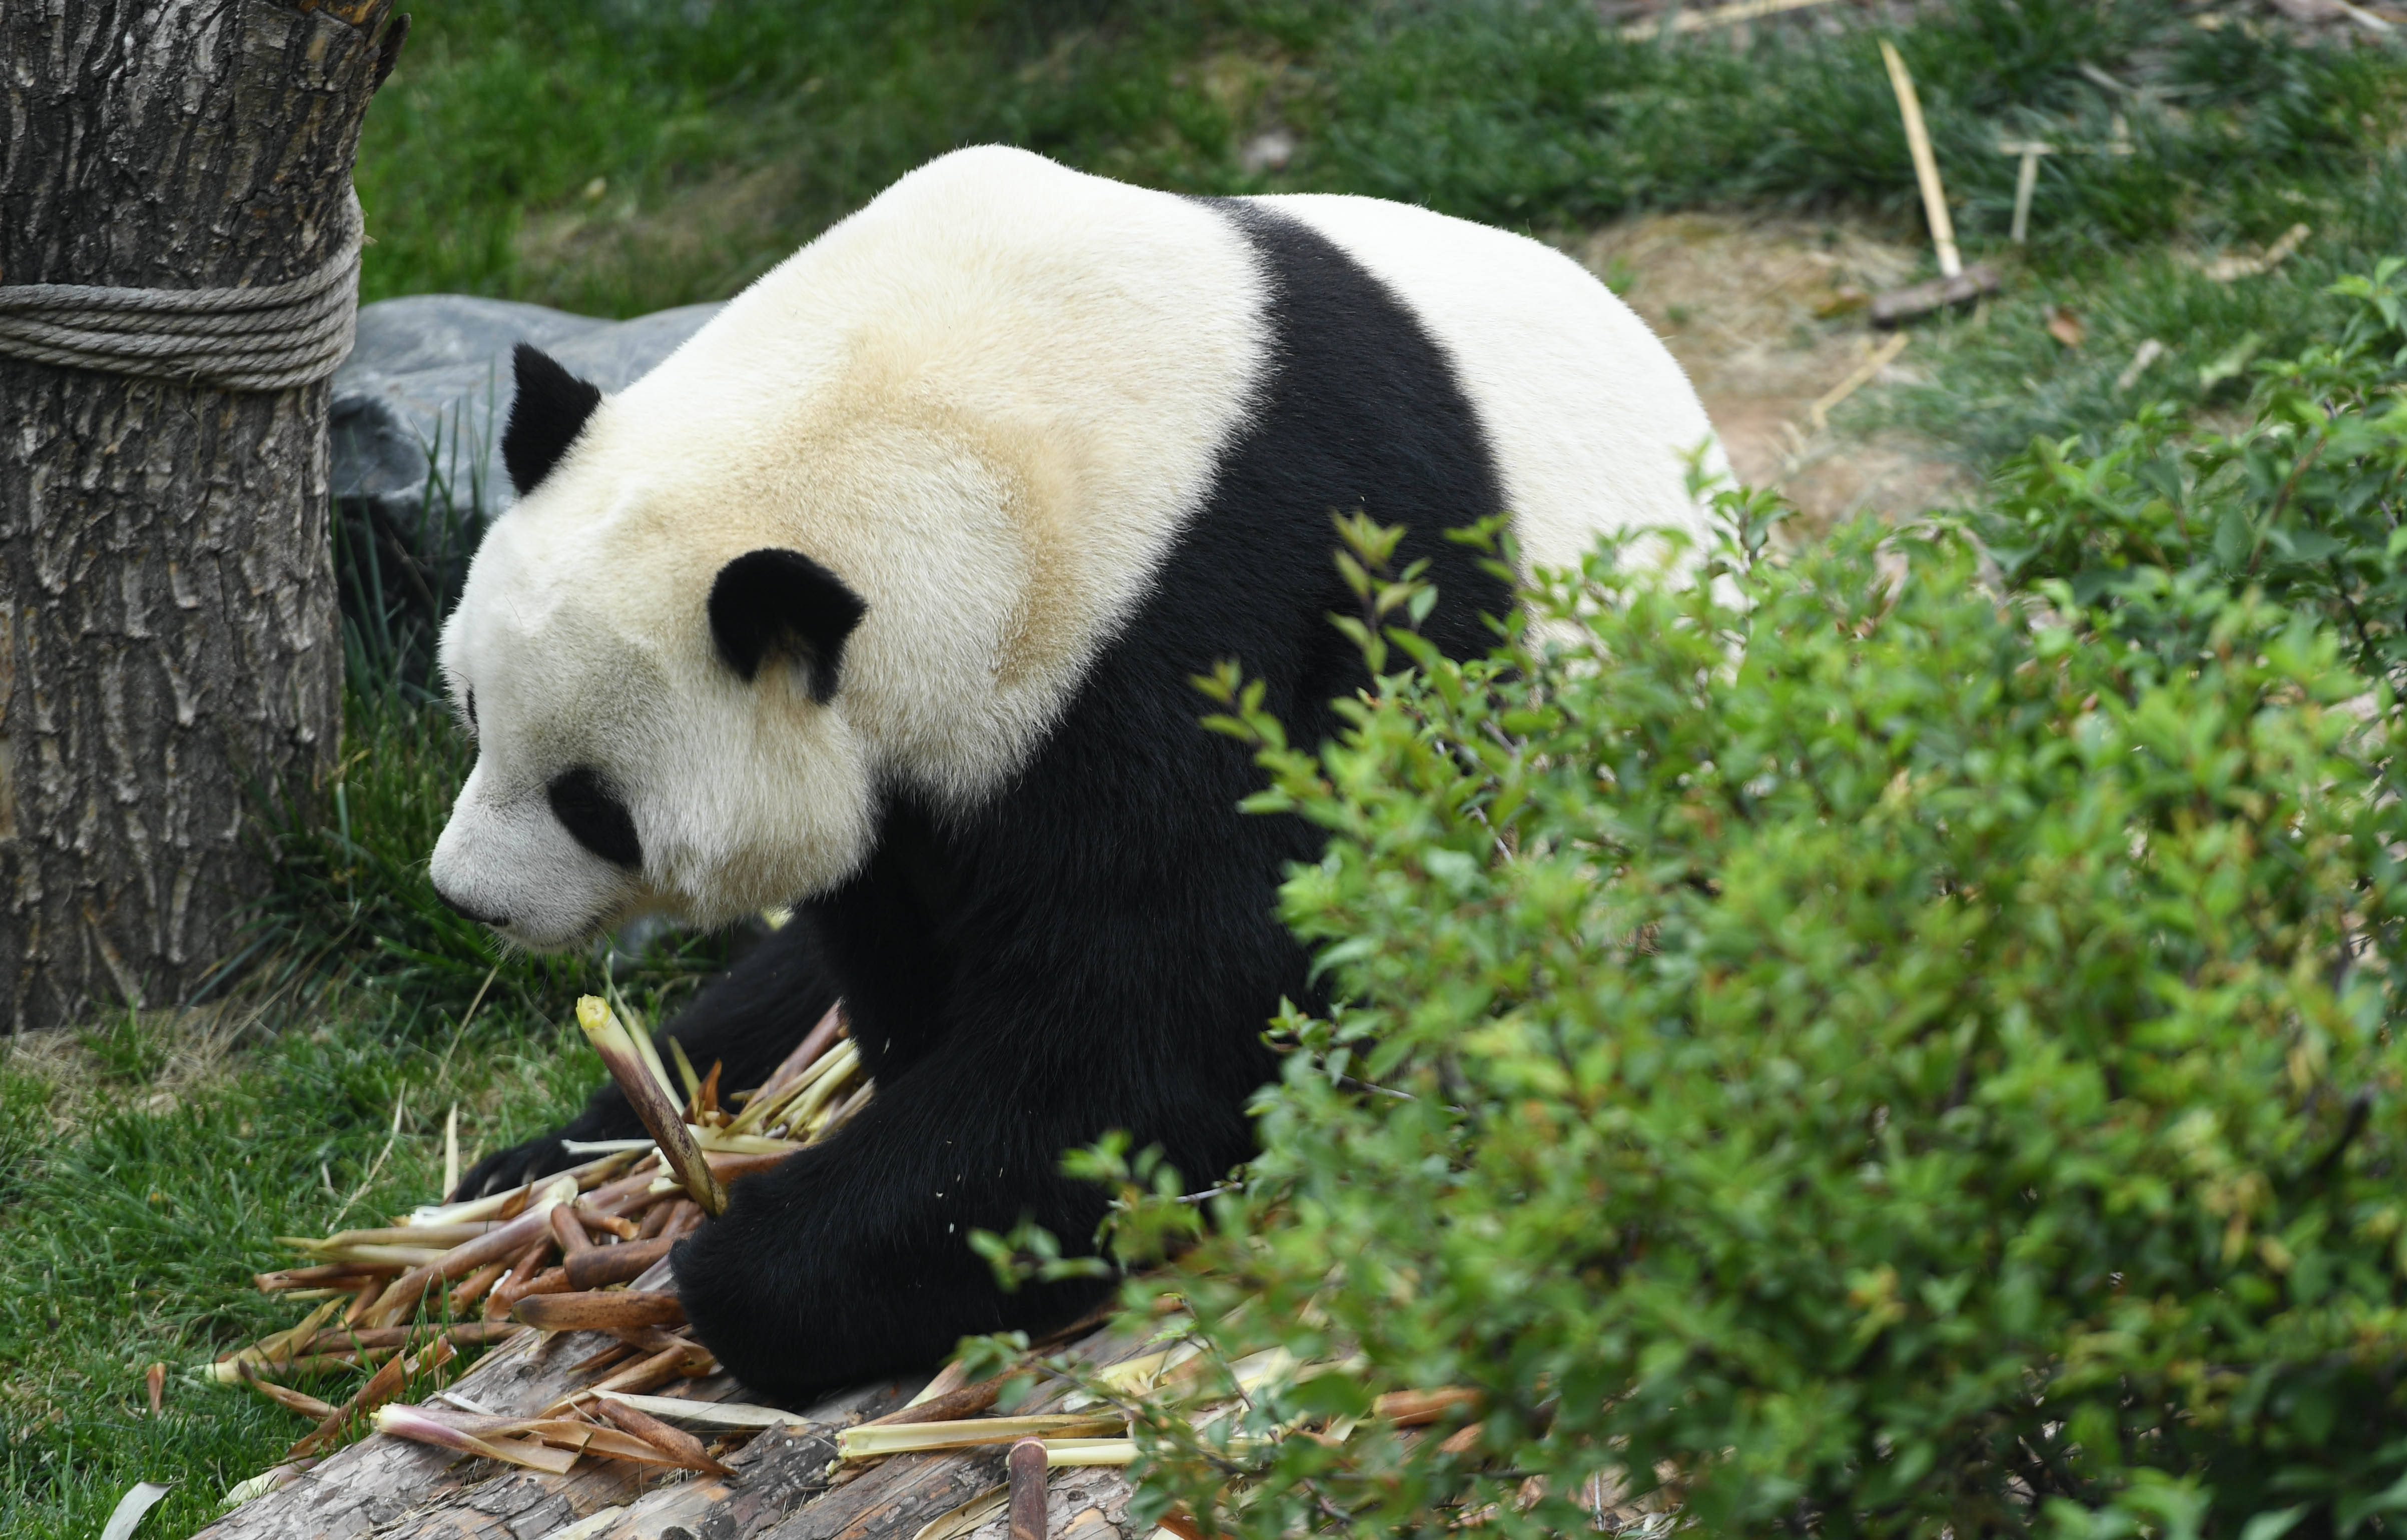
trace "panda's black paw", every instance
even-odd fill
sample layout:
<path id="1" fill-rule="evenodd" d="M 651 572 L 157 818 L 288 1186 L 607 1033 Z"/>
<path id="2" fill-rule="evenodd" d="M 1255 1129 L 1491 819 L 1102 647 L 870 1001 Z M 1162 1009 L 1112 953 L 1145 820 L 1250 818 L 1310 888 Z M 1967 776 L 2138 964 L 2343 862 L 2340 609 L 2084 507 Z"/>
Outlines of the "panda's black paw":
<path id="1" fill-rule="evenodd" d="M 769 1171 L 733 1178 L 726 1211 L 679 1242 L 671 1256 L 676 1289 L 695 1337 L 755 1396 L 796 1406 L 827 1390 L 940 1365 L 963 1336 L 1016 1329 L 1038 1333 L 1077 1318 L 1104 1297 L 1108 1286 L 1089 1280 L 1029 1285 L 1007 1296 L 961 1233 L 976 1222 L 999 1230 L 1001 1215 L 966 1214 L 948 1221 L 926 1202 L 935 1177 L 913 1172 L 854 1127 L 846 1137 L 798 1153 Z M 1060 1233 L 1092 1233 L 1093 1214 L 1034 1210 Z M 904 1120 L 905 1134 L 923 1125 Z"/>
<path id="2" fill-rule="evenodd" d="M 634 1137 L 644 1133 L 639 1119 L 616 1086 L 597 1091 L 578 1117 L 552 1132 L 489 1155 L 471 1167 L 447 1201 L 467 1201 L 509 1189 L 570 1167 L 584 1159 L 563 1148 L 563 1140 L 590 1141 Z"/>
<path id="3" fill-rule="evenodd" d="M 562 1147 L 563 1130 L 490 1154 L 468 1170 L 446 1202 L 463 1202 L 508 1190 L 565 1168 L 577 1161 Z"/>

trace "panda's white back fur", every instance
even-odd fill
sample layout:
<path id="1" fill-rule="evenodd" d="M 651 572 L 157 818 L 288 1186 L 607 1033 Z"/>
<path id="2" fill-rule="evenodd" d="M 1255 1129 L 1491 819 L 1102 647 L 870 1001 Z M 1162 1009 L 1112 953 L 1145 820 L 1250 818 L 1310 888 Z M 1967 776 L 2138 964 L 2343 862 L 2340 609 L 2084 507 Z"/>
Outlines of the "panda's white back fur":
<path id="1" fill-rule="evenodd" d="M 865 857 L 880 784 L 915 786 L 940 806 L 973 804 L 1023 766 L 1093 659 L 1143 600 L 1273 364 L 1260 259 L 1232 221 L 1205 203 L 1080 175 L 1022 150 L 959 150 L 914 173 L 750 287 L 659 368 L 597 409 L 565 458 L 489 535 L 444 641 L 454 691 L 478 692 L 481 756 L 434 863 L 441 887 L 531 945 L 560 945 L 632 909 L 663 900 L 710 920 L 833 885 Z M 1444 349 L 1485 429 L 1528 559 L 1573 562 L 1600 531 L 1702 522 L 1683 484 L 1684 460 L 1711 432 L 1678 366 L 1624 306 L 1572 261 L 1534 242 L 1404 205 L 1309 195 L 1259 201 L 1320 232 L 1393 291 Z M 703 608 L 715 573 L 734 556 L 769 545 L 806 550 L 868 601 L 832 704 L 740 681 L 716 659 Z M 646 858 L 639 877 L 585 856 L 542 816 L 545 782 L 577 756 L 631 791 Z"/>
<path id="2" fill-rule="evenodd" d="M 1349 195 L 1303 194 L 1249 199 L 1299 220 L 1331 239 L 1405 301 L 1449 355 L 1462 387 L 1477 409 L 1500 470 L 1526 565 L 1574 566 L 1602 532 L 1676 526 L 1703 540 L 1708 524 L 1687 489 L 1688 456 L 1704 448 L 1708 468 L 1720 463 L 1709 423 L 1684 372 L 1642 321 L 1577 262 L 1537 241 L 1405 204 Z"/>

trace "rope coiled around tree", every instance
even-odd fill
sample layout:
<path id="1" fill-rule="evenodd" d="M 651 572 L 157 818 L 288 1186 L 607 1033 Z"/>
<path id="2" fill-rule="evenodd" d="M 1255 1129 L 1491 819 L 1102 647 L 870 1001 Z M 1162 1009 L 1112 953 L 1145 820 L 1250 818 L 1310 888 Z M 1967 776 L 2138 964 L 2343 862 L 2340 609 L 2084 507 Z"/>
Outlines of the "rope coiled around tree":
<path id="1" fill-rule="evenodd" d="M 60 284 L 0 286 L 0 357 L 236 391 L 275 392 L 328 378 L 352 349 L 363 223 L 356 194 L 346 192 L 344 243 L 327 261 L 303 278 L 270 285 L 178 290 Z"/>

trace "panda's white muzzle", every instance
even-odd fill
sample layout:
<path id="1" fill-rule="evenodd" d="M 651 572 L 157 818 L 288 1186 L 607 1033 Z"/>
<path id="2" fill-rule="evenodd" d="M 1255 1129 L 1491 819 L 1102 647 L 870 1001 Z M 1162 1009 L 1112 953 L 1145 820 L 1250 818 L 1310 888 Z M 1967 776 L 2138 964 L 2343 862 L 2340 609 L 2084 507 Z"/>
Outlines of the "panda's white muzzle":
<path id="1" fill-rule="evenodd" d="M 499 800 L 489 795 L 481 762 L 462 791 L 430 861 L 430 877 L 439 897 L 454 910 L 491 928 L 510 941 L 535 950 L 556 950 L 581 943 L 629 904 L 639 885 L 634 877 L 579 846 L 553 814 L 541 787 Z"/>

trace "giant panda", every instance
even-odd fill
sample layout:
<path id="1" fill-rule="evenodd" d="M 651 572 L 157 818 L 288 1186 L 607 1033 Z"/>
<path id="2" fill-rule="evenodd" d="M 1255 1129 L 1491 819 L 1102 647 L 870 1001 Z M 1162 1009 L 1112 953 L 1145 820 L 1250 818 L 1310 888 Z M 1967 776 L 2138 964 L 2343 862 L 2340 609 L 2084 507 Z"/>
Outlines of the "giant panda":
<path id="1" fill-rule="evenodd" d="M 1274 916 L 1276 882 L 1321 844 L 1301 820 L 1237 811 L 1260 778 L 1243 745 L 1204 732 L 1192 677 L 1234 658 L 1301 745 L 1334 734 L 1332 702 L 1366 681 L 1360 653 L 1329 619 L 1356 607 L 1332 562 L 1337 511 L 1407 528 L 1398 564 L 1425 558 L 1439 596 L 1423 634 L 1456 656 L 1489 646 L 1510 586 L 1445 533 L 1506 510 L 1526 562 L 1573 563 L 1604 533 L 1654 525 L 1708 534 L 1687 469 L 1711 428 L 1684 374 L 1645 325 L 1574 262 L 1531 240 L 1400 204 L 1346 196 L 1189 197 L 1118 184 L 1007 148 L 953 152 L 907 176 L 751 286 L 654 371 L 610 398 L 522 348 L 503 450 L 521 499 L 489 530 L 441 638 L 440 667 L 477 753 L 430 863 L 443 899 L 514 945 L 564 948 L 650 909 L 713 925 L 788 904 L 794 917 L 665 1029 L 732 1087 L 756 1083 L 840 995 L 876 1095 L 829 1141 L 733 1186 L 731 1205 L 673 1254 L 677 1287 L 703 1343 L 756 1392 L 785 1398 L 936 1362 L 966 1333 L 1061 1325 L 1097 1301 L 1089 1283 L 1001 1290 L 965 1237 L 1032 1218 L 1074 1246 L 1092 1235 L 1104 1195 L 1059 1173 L 1061 1153 L 1123 1128 L 1200 1186 L 1249 1155 L 1248 1095 L 1275 1072 L 1262 1032 L 1282 999 L 1316 1000 L 1307 956 Z M 567 1128 L 483 1161 L 461 1186 L 471 1194 L 566 1164 L 560 1140 L 637 1134 L 627 1104 L 608 1088 Z"/>

